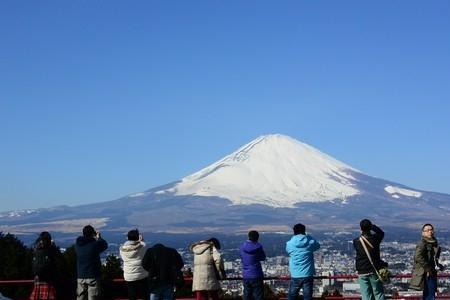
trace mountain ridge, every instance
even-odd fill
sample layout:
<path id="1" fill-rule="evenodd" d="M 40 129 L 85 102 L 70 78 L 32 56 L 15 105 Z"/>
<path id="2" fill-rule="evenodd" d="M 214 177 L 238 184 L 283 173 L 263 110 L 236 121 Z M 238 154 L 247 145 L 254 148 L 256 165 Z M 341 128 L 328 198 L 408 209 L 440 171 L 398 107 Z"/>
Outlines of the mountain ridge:
<path id="1" fill-rule="evenodd" d="M 354 229 L 362 218 L 370 218 L 379 224 L 411 228 L 427 222 L 438 224 L 447 224 L 450 213 L 450 195 L 419 190 L 387 180 L 369 176 L 308 145 L 282 135 L 261 136 L 207 167 L 177 181 L 141 192 L 133 193 L 115 200 L 76 206 L 60 206 L 46 209 L 24 210 L 0 214 L 0 231 L 23 233 L 47 230 L 59 232 L 79 231 L 81 227 L 89 223 L 104 230 L 115 232 L 125 232 L 133 227 L 155 232 L 187 232 L 211 231 L 241 232 L 252 228 L 272 232 L 290 231 L 291 225 L 300 222 L 322 229 Z M 243 198 L 232 198 L 237 194 Z M 282 191 L 274 194 L 273 189 Z"/>
<path id="2" fill-rule="evenodd" d="M 276 207 L 294 207 L 295 203 L 304 201 L 311 202 L 326 201 L 351 196 L 358 193 L 352 186 L 350 172 L 358 172 L 357 170 L 306 144 L 280 134 L 261 136 L 238 149 L 238 150 L 201 170 L 185 177 L 172 189 L 160 192 L 173 192 L 177 195 L 221 196 L 230 200 L 235 204 L 263 204 Z"/>

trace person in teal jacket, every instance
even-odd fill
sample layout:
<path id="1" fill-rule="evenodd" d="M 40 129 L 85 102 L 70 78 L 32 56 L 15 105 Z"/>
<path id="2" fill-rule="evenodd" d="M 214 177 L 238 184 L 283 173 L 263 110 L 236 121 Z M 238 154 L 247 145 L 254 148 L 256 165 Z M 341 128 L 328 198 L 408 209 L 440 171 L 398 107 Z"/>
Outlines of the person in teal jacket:
<path id="1" fill-rule="evenodd" d="M 293 226 L 294 235 L 286 244 L 286 251 L 289 256 L 289 266 L 291 277 L 290 286 L 289 284 L 288 300 L 295 300 L 301 288 L 303 288 L 303 296 L 304 300 L 311 300 L 313 293 L 313 277 L 315 273 L 314 260 L 313 252 L 318 250 L 320 248 L 320 244 L 311 236 L 306 234 L 306 226 L 300 223 Z"/>

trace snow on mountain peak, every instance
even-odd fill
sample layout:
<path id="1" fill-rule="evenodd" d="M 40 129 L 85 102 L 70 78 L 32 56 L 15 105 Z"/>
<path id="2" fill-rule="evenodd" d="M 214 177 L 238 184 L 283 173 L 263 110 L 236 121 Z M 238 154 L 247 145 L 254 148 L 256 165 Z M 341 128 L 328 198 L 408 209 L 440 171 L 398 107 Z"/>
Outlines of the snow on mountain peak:
<path id="1" fill-rule="evenodd" d="M 178 195 L 214 196 L 229 199 L 234 204 L 261 204 L 276 207 L 293 207 L 296 202 L 319 202 L 345 198 L 359 193 L 352 183 L 352 172 L 358 171 L 306 144 L 284 135 L 274 134 L 259 137 L 224 158 L 197 172 L 184 178 L 172 188 L 163 192 L 172 192 Z"/>

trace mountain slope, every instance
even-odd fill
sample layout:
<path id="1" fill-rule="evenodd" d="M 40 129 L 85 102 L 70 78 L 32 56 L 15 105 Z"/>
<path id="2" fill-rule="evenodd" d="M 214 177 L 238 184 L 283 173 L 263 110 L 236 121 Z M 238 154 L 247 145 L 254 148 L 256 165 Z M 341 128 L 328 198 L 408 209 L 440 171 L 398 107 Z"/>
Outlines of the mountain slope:
<path id="1" fill-rule="evenodd" d="M 160 191 L 160 193 L 169 192 L 179 195 L 191 195 L 221 197 L 231 200 L 233 204 L 259 204 L 277 207 L 291 207 L 300 202 L 318 202 L 336 199 L 344 199 L 359 193 L 352 182 L 354 179 L 351 174 L 356 170 L 308 145 L 283 135 L 269 135 L 258 138 L 217 162 L 183 179 L 171 189 Z"/>

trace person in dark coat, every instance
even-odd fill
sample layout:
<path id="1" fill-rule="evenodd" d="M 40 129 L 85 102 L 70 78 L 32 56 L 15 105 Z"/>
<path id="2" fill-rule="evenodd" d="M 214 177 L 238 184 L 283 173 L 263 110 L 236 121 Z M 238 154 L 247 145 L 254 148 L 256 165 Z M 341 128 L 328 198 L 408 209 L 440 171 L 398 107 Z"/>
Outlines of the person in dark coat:
<path id="1" fill-rule="evenodd" d="M 184 263 L 179 253 L 173 248 L 166 247 L 162 244 L 157 244 L 147 250 L 142 260 L 142 266 L 148 272 L 150 295 L 150 300 L 172 300 L 174 295 L 174 287 L 178 276 L 182 276 L 181 270 L 184 265 Z"/>
<path id="2" fill-rule="evenodd" d="M 370 255 L 373 263 L 377 269 L 377 270 L 386 265 L 380 258 L 380 244 L 384 237 L 384 232 L 377 226 L 367 219 L 364 219 L 360 221 L 361 236 L 353 240 L 353 245 L 356 252 L 355 263 L 356 261 L 356 269 L 358 273 L 358 278 L 362 300 L 384 300 L 385 298 L 383 287 L 383 284 L 378 277 L 374 268 L 367 255 L 361 242 L 362 238 Z"/>
<path id="3" fill-rule="evenodd" d="M 100 232 L 96 231 L 91 225 L 88 225 L 83 228 L 83 236 L 81 236 L 76 239 L 75 248 L 77 259 L 77 300 L 95 300 L 100 299 L 101 290 L 100 288 L 101 266 L 100 254 L 108 248 L 107 242 L 101 237 Z"/>
<path id="4" fill-rule="evenodd" d="M 56 299 L 58 274 L 57 265 L 59 265 L 59 260 L 62 260 L 62 255 L 58 248 L 55 245 L 49 232 L 45 231 L 40 234 L 35 243 L 33 254 L 33 261 L 32 265 L 35 282 L 34 287 L 29 299 L 31 300 L 40 299 Z"/>
<path id="5" fill-rule="evenodd" d="M 425 224 L 422 228 L 422 238 L 417 244 L 414 259 L 414 263 L 411 282 L 410 283 L 410 288 L 424 291 L 423 292 L 423 300 L 434 300 L 437 287 L 437 270 L 443 270 L 443 266 L 439 262 L 439 258 L 441 250 L 437 240 L 434 235 L 434 227 L 430 224 Z"/>
<path id="6" fill-rule="evenodd" d="M 260 262 L 265 260 L 266 256 L 262 246 L 258 241 L 259 237 L 259 233 L 256 231 L 250 231 L 248 234 L 248 240 L 242 243 L 240 247 L 240 255 L 242 263 L 244 292 L 243 299 L 246 300 L 264 300 L 264 285 L 263 280 L 264 276 Z"/>

